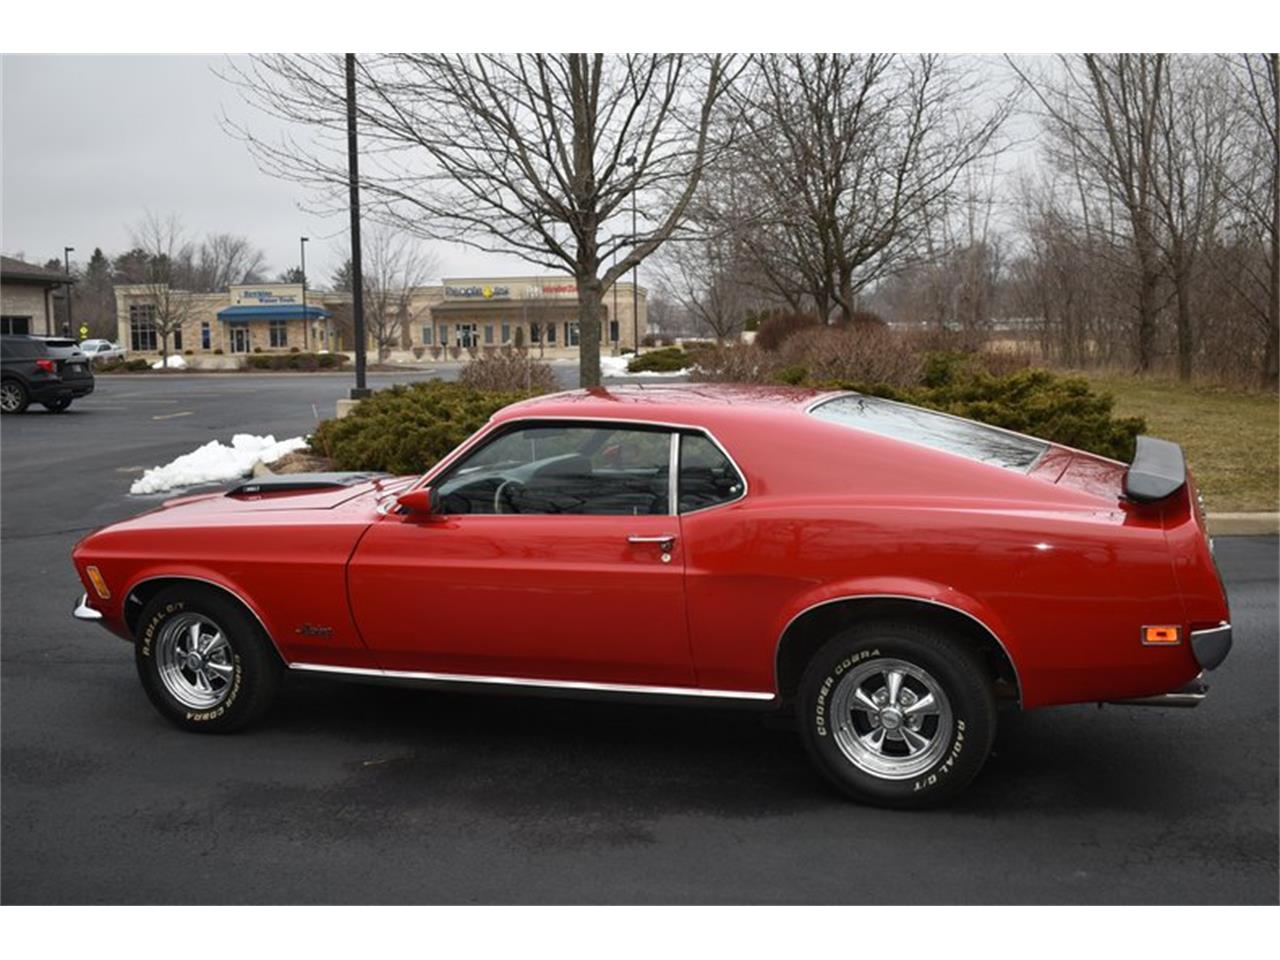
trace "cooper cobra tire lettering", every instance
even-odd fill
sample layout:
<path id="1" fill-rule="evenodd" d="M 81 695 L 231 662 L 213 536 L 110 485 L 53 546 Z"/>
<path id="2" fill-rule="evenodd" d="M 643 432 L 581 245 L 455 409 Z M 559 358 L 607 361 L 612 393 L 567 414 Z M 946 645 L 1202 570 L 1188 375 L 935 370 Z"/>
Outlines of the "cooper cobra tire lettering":
<path id="1" fill-rule="evenodd" d="M 826 724 L 827 699 L 830 691 L 840 676 L 854 665 L 871 657 L 879 656 L 879 649 L 862 652 L 846 658 L 833 669 L 830 675 L 825 678 L 820 689 L 815 708 L 815 722 L 817 736 L 825 737 L 829 735 Z"/>

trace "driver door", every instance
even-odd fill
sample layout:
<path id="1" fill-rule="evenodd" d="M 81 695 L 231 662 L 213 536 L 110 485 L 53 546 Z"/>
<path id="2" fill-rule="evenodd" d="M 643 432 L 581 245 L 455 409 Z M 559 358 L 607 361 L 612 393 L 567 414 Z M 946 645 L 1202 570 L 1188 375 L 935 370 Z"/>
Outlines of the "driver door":
<path id="1" fill-rule="evenodd" d="M 433 481 L 441 509 L 430 517 L 388 513 L 365 534 L 349 566 L 350 598 L 363 638 L 385 670 L 616 685 L 695 687 L 686 619 L 679 522 L 669 496 L 673 446 L 671 430 L 622 423 L 518 421 L 500 431 Z"/>

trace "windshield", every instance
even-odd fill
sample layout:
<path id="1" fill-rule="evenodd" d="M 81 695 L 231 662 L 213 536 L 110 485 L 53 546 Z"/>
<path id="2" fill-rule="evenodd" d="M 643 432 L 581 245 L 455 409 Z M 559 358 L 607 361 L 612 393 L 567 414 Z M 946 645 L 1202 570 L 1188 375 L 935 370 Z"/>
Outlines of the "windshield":
<path id="1" fill-rule="evenodd" d="M 823 402 L 810 411 L 817 418 L 922 445 L 970 459 L 1026 473 L 1048 447 L 1048 443 L 977 422 L 880 398 L 857 395 L 845 395 Z"/>

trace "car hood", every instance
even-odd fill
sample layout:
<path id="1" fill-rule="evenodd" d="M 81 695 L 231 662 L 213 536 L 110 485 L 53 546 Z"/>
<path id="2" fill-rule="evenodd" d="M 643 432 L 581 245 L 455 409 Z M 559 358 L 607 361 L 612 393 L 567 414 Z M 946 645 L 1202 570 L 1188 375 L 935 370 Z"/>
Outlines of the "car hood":
<path id="1" fill-rule="evenodd" d="M 333 510 L 347 506 L 361 510 L 374 510 L 379 501 L 403 490 L 413 483 L 416 477 L 380 477 L 346 485 L 301 489 L 271 489 L 267 484 L 259 488 L 243 482 L 223 491 L 190 495 L 169 499 L 156 508 L 122 523 L 133 527 L 148 526 L 155 527 L 233 523 L 238 520 L 284 512 Z"/>

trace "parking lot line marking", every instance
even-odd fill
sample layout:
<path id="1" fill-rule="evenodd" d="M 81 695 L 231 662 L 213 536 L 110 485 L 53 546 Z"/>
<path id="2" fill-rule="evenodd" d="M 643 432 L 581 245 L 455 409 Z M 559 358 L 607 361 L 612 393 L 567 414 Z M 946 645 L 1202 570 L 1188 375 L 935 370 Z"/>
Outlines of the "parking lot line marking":
<path id="1" fill-rule="evenodd" d="M 151 416 L 153 420 L 165 420 L 192 415 L 194 411 L 182 411 L 168 414 L 158 415 Z"/>

